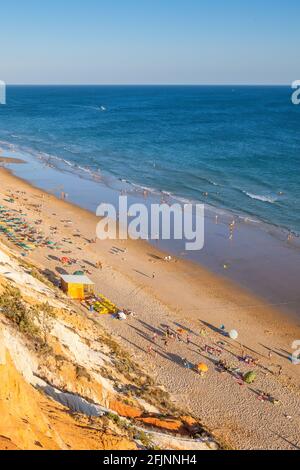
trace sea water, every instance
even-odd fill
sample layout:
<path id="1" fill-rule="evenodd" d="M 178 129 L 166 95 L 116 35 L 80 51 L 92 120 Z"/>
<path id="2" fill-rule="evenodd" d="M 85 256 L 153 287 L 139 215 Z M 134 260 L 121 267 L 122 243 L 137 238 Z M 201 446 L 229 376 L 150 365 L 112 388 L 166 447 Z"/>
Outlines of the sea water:
<path id="1" fill-rule="evenodd" d="M 122 179 L 140 187 L 159 193 L 171 194 L 185 201 L 199 201 L 281 227 L 300 234 L 300 107 L 291 103 L 291 87 L 233 86 L 12 86 L 7 88 L 7 106 L 0 106 L 0 141 L 14 145 L 16 149 L 24 150 L 65 171 L 81 171 L 82 176 L 98 175 L 102 177 Z"/>

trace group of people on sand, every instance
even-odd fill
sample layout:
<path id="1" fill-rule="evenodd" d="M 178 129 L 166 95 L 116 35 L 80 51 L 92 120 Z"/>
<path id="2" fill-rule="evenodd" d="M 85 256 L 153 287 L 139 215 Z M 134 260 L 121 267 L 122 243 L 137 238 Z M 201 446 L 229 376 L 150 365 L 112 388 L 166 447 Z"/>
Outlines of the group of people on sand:
<path id="1" fill-rule="evenodd" d="M 169 341 L 179 342 L 185 344 L 188 346 L 192 343 L 191 333 L 183 328 L 179 327 L 174 331 L 168 326 L 167 326 L 162 337 L 165 347 L 169 346 Z M 205 377 L 206 373 L 208 369 L 207 365 L 203 363 L 199 363 L 202 368 L 199 369 L 199 365 L 189 361 L 186 357 L 182 357 L 181 362 L 184 368 L 192 370 L 200 374 L 201 377 Z M 199 353 L 202 354 L 203 350 L 199 347 Z"/>
<path id="2" fill-rule="evenodd" d="M 188 346 L 191 342 L 191 336 L 188 332 L 181 328 L 179 328 L 175 331 L 174 331 L 168 326 L 167 325 L 162 335 L 160 335 L 156 332 L 154 332 L 150 339 L 150 336 L 149 339 L 153 342 L 151 343 L 157 344 L 157 340 L 159 339 L 159 336 L 165 348 L 169 346 L 170 342 L 179 342 L 186 343 Z M 148 347 L 148 353 L 152 355 L 156 354 L 154 350 L 152 345 L 150 344 Z"/>
<path id="3" fill-rule="evenodd" d="M 240 385 L 245 386 L 244 375 L 251 371 L 256 371 L 260 364 L 260 360 L 250 355 L 242 348 L 239 354 L 233 353 L 236 357 L 237 361 L 230 361 L 224 356 L 225 351 L 223 348 L 225 345 L 224 341 L 216 341 L 215 344 L 206 344 L 199 347 L 199 354 L 203 357 L 203 353 L 214 360 L 216 369 L 219 373 L 229 373 L 232 378 Z M 159 338 L 162 342 L 165 349 L 173 342 L 179 342 L 188 346 L 191 342 L 191 334 L 183 328 L 172 329 L 167 325 L 162 332 L 155 331 L 148 339 L 152 342 L 148 346 L 148 353 L 152 356 L 156 356 L 155 345 L 159 343 Z M 208 371 L 208 366 L 201 361 L 198 365 L 189 361 L 186 357 L 182 357 L 181 362 L 183 367 L 198 372 L 201 377 L 205 377 Z M 261 401 L 268 401 L 275 405 L 280 402 L 267 392 L 259 392 L 257 398 Z M 199 337 L 206 338 L 209 334 L 206 328 L 200 328 Z M 282 366 L 279 366 L 278 372 L 273 374 L 278 376 L 282 374 Z M 243 373 L 242 363 L 246 368 Z M 252 372 L 256 376 L 257 372 Z"/>

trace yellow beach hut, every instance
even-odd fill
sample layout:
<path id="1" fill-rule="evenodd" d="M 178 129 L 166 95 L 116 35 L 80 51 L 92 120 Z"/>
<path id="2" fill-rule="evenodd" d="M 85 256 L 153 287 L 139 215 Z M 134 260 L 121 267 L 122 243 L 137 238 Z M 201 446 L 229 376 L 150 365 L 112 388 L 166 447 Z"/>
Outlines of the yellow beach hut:
<path id="1" fill-rule="evenodd" d="M 61 287 L 64 292 L 74 299 L 84 300 L 86 296 L 94 294 L 94 284 L 87 276 L 83 275 L 62 275 L 61 278 Z"/>

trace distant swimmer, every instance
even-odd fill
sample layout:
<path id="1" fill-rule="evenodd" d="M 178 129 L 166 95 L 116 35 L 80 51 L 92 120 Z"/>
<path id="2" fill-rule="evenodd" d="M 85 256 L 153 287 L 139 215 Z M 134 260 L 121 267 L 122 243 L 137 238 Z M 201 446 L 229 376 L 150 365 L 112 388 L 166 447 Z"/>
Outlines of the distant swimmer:
<path id="1" fill-rule="evenodd" d="M 106 107 L 102 106 L 100 107 L 101 111 L 106 111 Z"/>

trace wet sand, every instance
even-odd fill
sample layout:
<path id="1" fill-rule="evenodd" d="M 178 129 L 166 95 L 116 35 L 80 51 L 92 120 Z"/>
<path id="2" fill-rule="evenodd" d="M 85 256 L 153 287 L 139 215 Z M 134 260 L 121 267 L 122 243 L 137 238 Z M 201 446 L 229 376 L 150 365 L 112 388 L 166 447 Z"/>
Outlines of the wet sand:
<path id="1" fill-rule="evenodd" d="M 18 158 L 14 158 L 2 156 L 0 154 L 0 164 L 20 164 L 27 163 L 23 160 Z"/>
<path id="2" fill-rule="evenodd" d="M 171 262 L 163 261 L 165 254 L 143 241 L 105 241 L 89 242 L 96 236 L 95 232 L 98 219 L 91 213 L 33 187 L 4 169 L 0 169 L 1 184 L 0 203 L 12 209 L 23 210 L 32 225 L 40 218 L 43 222 L 37 227 L 52 240 L 63 244 L 60 250 L 38 248 L 28 255 L 28 259 L 38 265 L 48 277 L 59 279 L 59 275 L 66 272 L 70 274 L 79 269 L 84 269 L 96 285 L 97 292 L 102 293 L 121 308 L 131 308 L 137 316 L 123 323 L 108 316 L 97 317 L 98 321 L 119 340 L 156 380 L 170 392 L 176 403 L 201 418 L 204 424 L 223 442 L 235 448 L 248 449 L 294 449 L 300 446 L 299 428 L 300 424 L 300 381 L 299 366 L 291 364 L 292 342 L 300 337 L 300 323 L 284 315 L 247 291 L 194 263 L 174 257 Z M 242 372 L 255 369 L 258 377 L 253 385 L 242 385 L 232 372 L 220 373 L 216 364 L 220 358 L 235 368 L 240 368 Z M 166 325 L 176 334 L 179 327 L 184 330 L 182 341 L 171 339 L 165 347 L 163 339 Z M 193 365 L 204 361 L 210 369 L 204 379 L 186 366 L 186 361 Z M 63 252 L 77 260 L 76 264 L 66 268 L 60 261 Z M 238 358 L 246 354 L 259 360 L 258 365 L 250 367 Z M 232 341 L 220 328 L 223 324 L 226 332 L 234 328 L 239 332 L 238 341 Z M 261 390 L 276 398 L 277 404 L 259 399 Z M 219 358 L 204 346 L 222 351 Z M 8 196 L 15 197 L 14 203 L 5 202 Z M 101 261 L 103 269 L 96 269 L 96 261 Z M 190 336 L 190 341 L 187 345 L 186 331 Z M 1 240 L 8 244 L 7 240 L 1 234 Z"/>

